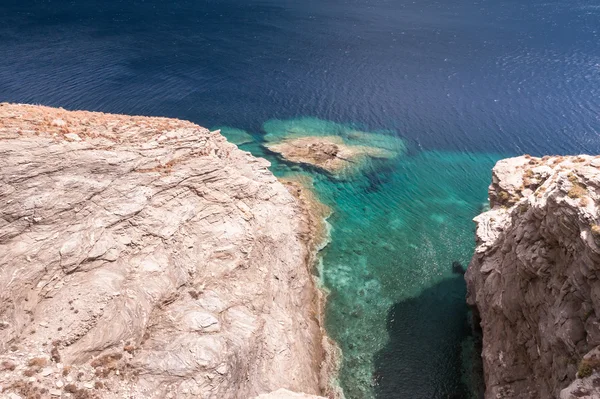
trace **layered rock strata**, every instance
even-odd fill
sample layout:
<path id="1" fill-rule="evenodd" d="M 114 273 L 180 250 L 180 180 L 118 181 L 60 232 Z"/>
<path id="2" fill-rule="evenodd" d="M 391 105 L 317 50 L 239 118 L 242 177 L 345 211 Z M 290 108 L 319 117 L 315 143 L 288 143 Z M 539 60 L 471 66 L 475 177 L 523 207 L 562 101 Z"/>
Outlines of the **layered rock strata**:
<path id="1" fill-rule="evenodd" d="M 172 119 L 123 116 L 1 103 L 0 108 L 0 390 L 2 397 L 145 398 L 248 398 L 282 389 L 314 395 L 324 394 L 327 386 L 320 314 L 320 297 L 311 276 L 312 252 L 317 245 L 314 207 L 303 206 L 307 197 L 297 185 L 289 192 L 268 170 L 269 163 L 240 150 L 223 137 L 191 123 Z"/>
<path id="2" fill-rule="evenodd" d="M 600 343 L 600 216 L 598 212 L 600 197 L 600 158 L 588 156 L 534 158 L 524 156 L 500 161 L 495 167 L 489 193 L 491 209 L 477 217 L 477 247 L 466 274 L 469 304 L 476 309 L 483 331 L 483 357 L 487 398 L 564 398 L 599 397 L 600 371 L 596 348 Z"/>

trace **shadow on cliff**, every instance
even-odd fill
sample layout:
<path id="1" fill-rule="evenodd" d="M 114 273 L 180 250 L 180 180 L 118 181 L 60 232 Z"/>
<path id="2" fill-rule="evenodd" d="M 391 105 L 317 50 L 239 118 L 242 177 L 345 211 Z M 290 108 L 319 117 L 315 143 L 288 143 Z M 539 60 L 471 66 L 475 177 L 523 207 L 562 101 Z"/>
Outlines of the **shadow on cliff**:
<path id="1" fill-rule="evenodd" d="M 483 392 L 479 344 L 471 328 L 469 310 L 465 301 L 466 289 L 463 276 L 458 273 L 455 277 L 449 278 L 422 292 L 420 296 L 397 303 L 389 310 L 387 321 L 389 340 L 385 347 L 375 355 L 374 391 L 377 399 L 473 399 L 481 397 Z"/>

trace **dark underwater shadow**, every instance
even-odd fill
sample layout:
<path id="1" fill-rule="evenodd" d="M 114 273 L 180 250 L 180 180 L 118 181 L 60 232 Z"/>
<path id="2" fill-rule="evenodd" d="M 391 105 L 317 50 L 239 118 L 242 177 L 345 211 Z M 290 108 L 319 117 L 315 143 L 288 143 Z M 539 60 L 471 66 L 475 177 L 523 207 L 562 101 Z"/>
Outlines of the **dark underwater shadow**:
<path id="1" fill-rule="evenodd" d="M 468 308 L 465 301 L 466 289 L 462 274 L 449 278 L 422 292 L 420 296 L 397 303 L 390 308 L 387 321 L 389 340 L 385 347 L 375 354 L 374 391 L 377 399 L 474 399 L 482 396 L 483 386 L 478 382 L 483 379 L 476 374 L 481 372 L 479 365 L 480 356 L 469 320 Z"/>
<path id="2" fill-rule="evenodd" d="M 364 190 L 366 193 L 370 193 L 377 192 L 384 188 L 392 179 L 396 168 L 388 162 L 387 164 L 382 162 L 381 161 L 377 167 L 373 167 L 366 171 L 364 174 L 367 184 Z"/>

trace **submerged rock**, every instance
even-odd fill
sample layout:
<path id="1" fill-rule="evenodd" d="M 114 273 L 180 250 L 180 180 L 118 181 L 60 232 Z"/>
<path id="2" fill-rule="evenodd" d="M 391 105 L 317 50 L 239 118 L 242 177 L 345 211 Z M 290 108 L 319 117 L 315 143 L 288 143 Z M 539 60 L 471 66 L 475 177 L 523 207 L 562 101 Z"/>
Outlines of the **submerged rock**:
<path id="1" fill-rule="evenodd" d="M 327 392 L 328 364 L 320 318 L 321 299 L 311 276 L 315 223 L 300 194 L 288 191 L 268 170 L 269 163 L 241 151 L 218 135 L 191 123 L 172 119 L 122 116 L 21 105 L 0 104 L 0 390 L 3 396 L 49 394 L 109 398 L 249 398 L 282 388 L 317 395 Z"/>
<path id="2" fill-rule="evenodd" d="M 465 274 L 465 270 L 463 266 L 460 262 L 456 261 L 455 260 L 452 264 L 452 272 L 455 274 L 460 274 L 464 275 Z"/>
<path id="3" fill-rule="evenodd" d="M 406 152 L 406 143 L 391 131 L 368 132 L 357 130 L 354 126 L 313 118 L 304 118 L 285 120 L 271 120 L 266 122 L 263 127 L 266 134 L 264 135 L 265 147 L 278 154 L 287 161 L 312 166 L 337 177 L 348 176 L 366 169 L 370 161 L 377 159 L 387 159 L 396 157 Z"/>
<path id="4" fill-rule="evenodd" d="M 483 357 L 486 386 L 486 398 L 552 398 L 599 397 L 596 385 L 600 385 L 600 361 L 592 360 L 600 342 L 600 219 L 598 203 L 600 199 L 600 158 L 587 156 L 533 158 L 525 156 L 500 161 L 495 167 L 489 193 L 492 209 L 475 218 L 477 225 L 477 248 L 465 276 L 468 287 L 468 301 L 480 316 L 483 333 Z"/>
<path id="5" fill-rule="evenodd" d="M 239 146 L 245 144 L 252 143 L 254 140 L 251 134 L 244 130 L 226 126 L 221 126 L 214 129 L 216 131 L 217 131 L 227 138 L 228 141 Z"/>

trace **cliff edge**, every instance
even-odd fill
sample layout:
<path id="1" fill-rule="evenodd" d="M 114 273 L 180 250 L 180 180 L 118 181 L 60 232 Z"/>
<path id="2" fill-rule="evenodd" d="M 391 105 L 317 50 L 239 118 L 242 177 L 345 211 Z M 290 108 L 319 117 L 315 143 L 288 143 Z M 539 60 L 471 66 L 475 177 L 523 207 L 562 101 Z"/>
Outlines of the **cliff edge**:
<path id="1" fill-rule="evenodd" d="M 311 274 L 316 222 L 309 208 L 301 205 L 299 185 L 288 190 L 268 170 L 269 163 L 240 150 L 219 134 L 185 121 L 163 118 L 135 117 L 2 103 L 0 107 L 0 391 L 4 397 L 143 398 L 248 398 L 282 389 L 314 395 L 324 394 L 327 385 L 321 369 L 326 359 L 320 322 L 320 299 Z"/>
<path id="2" fill-rule="evenodd" d="M 468 289 L 468 301 L 480 319 L 483 332 L 483 357 L 487 398 L 548 398 L 559 397 L 565 399 L 600 397 L 600 359 L 596 348 L 600 343 L 600 283 L 598 279 L 600 267 L 600 157 L 586 156 L 533 158 L 529 156 L 501 160 L 495 167 L 489 193 L 491 209 L 475 218 L 477 225 L 477 247 L 466 274 Z"/>

